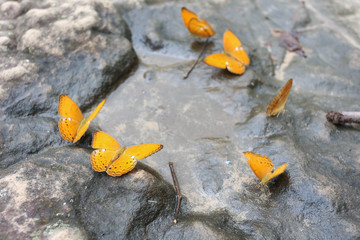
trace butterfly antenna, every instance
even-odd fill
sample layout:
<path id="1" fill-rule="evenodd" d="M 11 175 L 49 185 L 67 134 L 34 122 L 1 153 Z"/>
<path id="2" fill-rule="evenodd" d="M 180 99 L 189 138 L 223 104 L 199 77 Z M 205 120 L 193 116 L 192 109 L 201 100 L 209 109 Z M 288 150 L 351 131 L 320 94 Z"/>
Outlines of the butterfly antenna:
<path id="1" fill-rule="evenodd" d="M 191 67 L 189 71 L 185 74 L 184 74 L 183 78 L 184 80 L 187 79 L 187 78 L 195 67 L 196 65 L 199 61 L 201 57 L 205 51 L 207 47 L 209 40 L 209 38 L 207 38 L 202 50 L 197 59 Z"/>

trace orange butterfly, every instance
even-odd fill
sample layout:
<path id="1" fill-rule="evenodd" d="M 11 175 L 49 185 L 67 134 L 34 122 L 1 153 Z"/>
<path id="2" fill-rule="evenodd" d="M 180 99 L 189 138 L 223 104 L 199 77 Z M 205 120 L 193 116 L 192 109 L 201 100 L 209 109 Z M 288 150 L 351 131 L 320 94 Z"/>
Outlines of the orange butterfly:
<path id="1" fill-rule="evenodd" d="M 185 25 L 191 34 L 199 38 L 206 38 L 215 35 L 215 31 L 212 28 L 209 23 L 207 23 L 204 19 L 200 19 L 196 14 L 183 7 L 181 10 L 182 17 Z"/>
<path id="2" fill-rule="evenodd" d="M 213 54 L 205 58 L 204 60 L 207 64 L 218 68 L 225 69 L 235 74 L 243 74 L 245 71 L 245 66 L 249 66 L 250 60 L 245 50 L 240 46 L 242 45 L 239 39 L 229 30 L 226 30 L 223 36 L 224 52 L 220 53 Z"/>
<path id="3" fill-rule="evenodd" d="M 265 155 L 255 154 L 251 152 L 244 152 L 245 157 L 248 159 L 248 163 L 250 167 L 259 180 L 261 180 L 261 184 L 265 184 L 271 179 L 283 173 L 287 167 L 288 163 L 284 164 L 276 169 L 277 170 L 273 171 L 274 165 L 272 161 L 266 156 Z"/>
<path id="4" fill-rule="evenodd" d="M 76 143 L 84 134 L 90 125 L 90 121 L 92 121 L 99 112 L 105 103 L 106 99 L 101 102 L 90 115 L 88 118 L 84 118 L 81 111 L 77 105 L 71 98 L 64 94 L 59 96 L 59 102 L 58 109 L 59 115 L 63 117 L 59 120 L 58 125 L 60 133 L 62 138 L 70 142 Z"/>
<path id="5" fill-rule="evenodd" d="M 125 146 L 121 147 L 120 145 L 113 137 L 106 133 L 101 131 L 97 131 L 99 132 L 94 133 L 93 138 L 92 147 L 96 149 L 92 152 L 91 157 L 92 166 L 95 171 L 100 172 L 106 171 L 110 176 L 120 176 L 131 171 L 135 166 L 138 159 L 142 159 L 147 157 L 161 150 L 164 147 L 160 144 L 145 144 L 137 145 L 126 148 Z"/>
<path id="6" fill-rule="evenodd" d="M 289 79 L 287 83 L 285 85 L 275 97 L 269 105 L 266 112 L 269 117 L 277 114 L 278 117 L 282 111 L 285 111 L 284 108 L 286 104 L 292 85 L 293 80 L 291 79 Z"/>

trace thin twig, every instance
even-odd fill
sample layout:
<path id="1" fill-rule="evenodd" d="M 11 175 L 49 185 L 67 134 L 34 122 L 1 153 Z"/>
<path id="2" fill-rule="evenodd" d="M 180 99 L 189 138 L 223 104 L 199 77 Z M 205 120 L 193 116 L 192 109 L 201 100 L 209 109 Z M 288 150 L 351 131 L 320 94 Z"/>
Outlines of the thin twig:
<path id="1" fill-rule="evenodd" d="M 209 38 L 207 38 L 202 50 L 197 59 L 191 67 L 190 69 L 183 77 L 184 81 L 187 78 L 195 67 L 196 65 L 199 61 L 201 57 L 205 51 L 209 41 Z"/>
<path id="2" fill-rule="evenodd" d="M 180 189 L 177 177 L 176 176 L 173 165 L 173 162 L 169 162 L 169 165 L 170 169 L 174 184 L 176 192 L 177 196 L 176 194 L 177 201 L 175 213 L 173 222 L 176 224 L 177 223 L 177 219 L 180 208 L 182 197 L 180 190 Z"/>
<path id="3" fill-rule="evenodd" d="M 355 123 L 360 123 L 360 112 L 336 112 L 332 111 L 327 114 L 326 117 L 328 121 L 334 124 L 338 124 Z"/>

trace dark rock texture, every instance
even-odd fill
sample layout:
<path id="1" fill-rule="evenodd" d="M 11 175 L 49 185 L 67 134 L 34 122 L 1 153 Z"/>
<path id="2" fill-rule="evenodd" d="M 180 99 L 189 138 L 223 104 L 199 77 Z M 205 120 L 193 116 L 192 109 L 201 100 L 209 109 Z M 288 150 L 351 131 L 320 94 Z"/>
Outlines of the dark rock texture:
<path id="1" fill-rule="evenodd" d="M 277 1 L 258 0 L 192 1 L 185 3 L 173 1 L 17 1 L 4 1 L 0 2 L 0 168 L 0 239 L 280 239 L 356 239 L 360 237 L 360 177 L 359 129 L 353 126 L 335 126 L 325 120 L 328 111 L 360 112 L 360 35 L 358 1 Z M 192 38 L 183 24 L 180 11 L 183 5 L 208 21 L 217 33 L 209 44 L 205 56 L 223 50 L 222 37 L 224 31 L 229 28 L 241 41 L 251 60 L 249 67 L 241 77 L 199 62 L 187 80 L 183 78 L 205 43 Z M 92 171 L 90 159 L 91 133 L 97 129 L 107 132 L 125 146 L 152 142 L 164 144 L 164 150 L 140 162 L 132 172 L 117 178 Z M 107 101 L 86 135 L 76 144 L 69 144 L 60 138 L 57 126 L 57 104 L 60 93 L 68 94 L 79 105 L 85 116 L 106 96 Z M 259 181 L 249 167 L 243 154 L 246 150 L 269 156 L 276 166 L 289 162 L 287 171 L 269 184 L 270 194 L 258 186 Z M 265 112 L 269 103 L 289 78 L 295 79 L 284 113 L 277 118 L 267 118 Z M 280 46 L 273 30 L 295 31 L 307 59 Z M 169 160 L 173 162 L 184 198 L 177 224 L 172 224 L 175 204 L 175 194 L 168 165 Z"/>
<path id="2" fill-rule="evenodd" d="M 174 192 L 169 184 L 149 173 L 141 170 L 134 170 L 132 174 L 126 175 L 121 180 L 104 175 L 94 178 L 90 184 L 92 187 L 82 194 L 78 211 L 80 220 L 87 232 L 97 239 L 123 239 L 127 238 L 134 239 L 140 239 L 147 235 L 151 236 L 155 239 L 161 237 L 163 233 L 159 229 L 171 226 L 171 222 L 172 211 L 175 203 Z"/>
<path id="3" fill-rule="evenodd" d="M 60 141 L 57 128 L 57 104 L 59 95 L 63 93 L 69 95 L 84 110 L 97 103 L 126 79 L 127 74 L 136 66 L 137 59 L 130 42 L 130 35 L 127 25 L 111 6 L 109 2 L 78 1 L 75 3 L 71 1 L 54 3 L 41 1 L 24 2 L 19 3 L 22 14 L 14 20 L 4 20 L 3 24 L 5 29 L 0 33 L 11 37 L 2 49 L 0 71 L 0 98 L 1 144 L 4 150 L 0 152 L 0 166 L 4 168 L 21 160 L 24 156 L 40 151 L 49 145 L 58 145 Z M 1 6 L 6 6 L 11 2 L 4 2 Z M 6 19 L 6 13 L 2 11 L 2 16 Z"/>

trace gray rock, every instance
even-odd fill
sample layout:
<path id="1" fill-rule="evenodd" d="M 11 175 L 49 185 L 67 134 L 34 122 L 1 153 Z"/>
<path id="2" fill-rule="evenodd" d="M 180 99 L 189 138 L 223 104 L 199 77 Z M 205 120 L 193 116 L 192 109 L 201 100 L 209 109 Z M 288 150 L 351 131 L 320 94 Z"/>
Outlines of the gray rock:
<path id="1" fill-rule="evenodd" d="M 98 101 L 105 96 L 98 89 L 104 88 L 108 91 L 119 85 L 136 64 L 136 58 L 130 42 L 127 27 L 119 15 L 111 9 L 109 3 L 95 3 L 87 1 L 81 1 L 70 5 L 71 1 L 48 6 L 45 2 L 34 3 L 31 9 L 17 19 L 15 32 L 18 36 L 14 44 L 18 49 L 10 52 L 6 56 L 2 54 L 2 62 L 6 63 L 1 65 L 1 90 L 2 88 L 0 111 L 2 116 L 15 116 L 32 115 L 51 110 L 54 114 L 56 110 L 56 104 L 44 104 L 50 99 L 55 103 L 59 93 L 65 93 L 73 97 L 75 101 L 86 108 Z M 11 82 L 17 81 L 24 83 L 12 86 Z M 19 96 L 19 92 L 28 94 Z"/>
<path id="2" fill-rule="evenodd" d="M 5 46 L 7 46 L 10 42 L 11 41 L 9 37 L 3 36 L 1 37 L 0 38 L 0 45 Z"/>
<path id="3" fill-rule="evenodd" d="M 91 187 L 81 195 L 78 211 L 79 218 L 85 228 L 90 235 L 97 239 L 137 239 L 142 238 L 147 235 L 160 239 L 163 233 L 158 229 L 163 229 L 172 225 L 171 217 L 175 203 L 175 193 L 171 186 L 160 177 L 152 174 L 143 170 L 135 170 L 130 173 L 120 178 L 110 177 L 104 174 L 97 174 L 91 183 Z"/>
<path id="4" fill-rule="evenodd" d="M 1 168 L 5 168 L 19 161 L 24 161 L 29 155 L 37 153 L 49 146 L 51 146 L 61 141 L 58 135 L 57 122 L 55 122 L 53 118 L 39 117 L 29 117 L 27 118 L 12 118 L 7 121 L 3 121 L 0 127 L 1 144 L 0 161 Z"/>
<path id="5" fill-rule="evenodd" d="M 0 56 L 1 60 L 0 71 L 0 109 L 1 133 L 4 137 L 0 141 L 4 150 L 0 151 L 1 166 L 5 167 L 21 160 L 24 154 L 35 153 L 47 146 L 60 143 L 60 138 L 52 133 L 57 132 L 57 107 L 59 94 L 65 93 L 70 96 L 80 107 L 85 113 L 93 104 L 101 101 L 110 92 L 122 83 L 136 65 L 137 59 L 129 39 L 130 35 L 126 24 L 118 14 L 114 11 L 109 2 L 96 3 L 89 1 L 82 1 L 74 3 L 70 1 L 53 4 L 49 4 L 43 1 L 37 2 L 32 1 L 31 6 L 25 13 L 17 18 L 15 31 L 18 38 L 11 39 L 12 43 L 6 44 L 16 46 Z M 28 3 L 22 2 L 24 9 Z M 40 121 L 30 121 L 35 118 Z"/>
<path id="6" fill-rule="evenodd" d="M 221 209 L 238 232 L 238 237 L 262 239 L 356 238 L 360 233 L 360 227 L 357 221 L 360 212 L 351 206 L 359 204 L 358 192 L 353 186 L 360 184 L 354 174 L 358 171 L 357 130 L 349 128 L 338 128 L 327 123 L 325 117 L 327 111 L 334 109 L 359 110 L 359 71 L 355 71 L 359 47 L 358 24 L 350 21 L 358 13 L 352 12 L 343 19 L 334 9 L 350 9 L 359 6 L 354 1 L 347 6 L 339 2 L 328 4 L 307 2 L 303 6 L 297 2 L 241 1 L 221 2 L 196 2 L 185 5 L 207 20 L 217 32 L 205 55 L 222 51 L 222 33 L 229 28 L 239 37 L 251 57 L 251 67 L 241 76 L 236 76 L 200 63 L 185 82 L 181 78 L 202 49 L 196 46 L 183 25 L 180 13 L 181 4 L 166 3 L 144 6 L 133 6 L 125 16 L 133 33 L 133 42 L 142 63 L 136 74 L 130 78 L 126 88 L 119 89 L 112 102 L 128 102 L 123 106 L 111 110 L 113 117 L 100 116 L 101 124 L 105 131 L 114 131 L 112 135 L 136 145 L 139 141 L 164 143 L 165 147 L 160 156 L 145 161 L 171 180 L 166 164 L 170 157 L 180 173 L 178 177 L 184 194 L 188 200 L 186 214 L 200 213 L 208 216 Z M 243 155 L 243 151 L 252 151 L 269 156 L 277 167 L 287 161 L 290 165 L 288 170 L 269 186 L 272 194 L 268 196 L 257 185 L 258 181 L 250 169 Z M 278 46 L 278 39 L 270 33 L 275 28 L 289 31 L 295 29 L 300 32 L 299 40 L 309 58 L 304 59 Z M 290 94 L 285 114 L 277 118 L 266 118 L 265 112 L 269 103 L 289 78 L 294 78 L 294 84 Z M 155 51 L 141 39 L 155 35 L 162 40 L 163 48 Z M 225 229 L 225 235 L 219 230 L 209 234 L 217 238 L 232 238 L 232 228 L 224 223 L 218 229 Z M 128 4 L 116 0 L 117 7 L 130 8 Z M 255 78 L 263 83 L 250 88 Z M 189 221 L 184 215 L 182 219 L 189 228 Z M 177 236 L 171 230 L 166 236 Z M 126 112 L 131 115 L 121 115 Z"/>
<path id="7" fill-rule="evenodd" d="M 0 8 L 1 14 L 4 18 L 14 19 L 15 18 L 20 15 L 21 11 L 21 6 L 18 2 L 14 1 L 7 1 L 2 3 Z"/>
<path id="8" fill-rule="evenodd" d="M 2 16 L 0 37 L 5 36 L 6 54 L 1 54 L 0 71 L 0 165 L 3 170 L 0 174 L 0 238 L 141 239 L 355 239 L 360 237 L 359 184 L 359 131 L 351 126 L 335 126 L 327 122 L 325 116 L 328 111 L 359 111 L 360 30 L 358 21 L 360 4 L 356 1 L 307 1 L 303 3 L 296 1 L 197 1 L 186 3 L 186 7 L 208 21 L 216 32 L 204 56 L 223 50 L 222 37 L 224 30 L 230 29 L 238 36 L 251 59 L 251 64 L 243 75 L 239 76 L 199 63 L 186 81 L 181 78 L 202 50 L 204 42 L 192 38 L 183 24 L 180 12 L 183 3 L 168 1 L 83 1 L 54 3 L 46 1 L 20 1 L 20 16 L 10 19 Z M 109 133 L 123 146 L 154 142 L 164 144 L 164 150 L 140 162 L 132 172 L 117 178 L 92 171 L 90 159 L 91 135 L 97 128 Z M 104 98 L 109 99 L 79 144 L 69 144 L 60 138 L 57 127 L 57 99 L 60 93 L 67 93 L 87 114 Z M 276 167 L 289 162 L 287 171 L 269 183 L 270 194 L 258 185 L 259 181 L 249 167 L 243 154 L 246 150 L 269 156 Z M 290 77 L 294 82 L 284 113 L 277 118 L 267 118 L 265 112 L 269 103 Z M 306 54 L 306 59 L 279 46 L 279 39 L 270 32 L 274 29 L 299 32 L 298 39 Z M 172 223 L 175 205 L 175 194 L 168 165 L 169 160 L 173 162 L 184 198 L 176 225 Z M 140 61 L 138 66 L 132 44 Z"/>
<path id="9" fill-rule="evenodd" d="M 0 208 L 2 212 L 0 229 L 2 237 L 10 239 L 27 239 L 58 234 L 67 232 L 69 238 L 74 231 L 78 235 L 87 235 L 83 228 L 78 222 L 76 218 L 76 205 L 82 191 L 86 191 L 86 186 L 93 177 L 88 158 L 89 151 L 77 148 L 69 147 L 61 147 L 63 148 L 51 149 L 36 156 L 29 157 L 20 163 L 13 165 L 1 173 L 0 185 L 1 189 Z"/>

